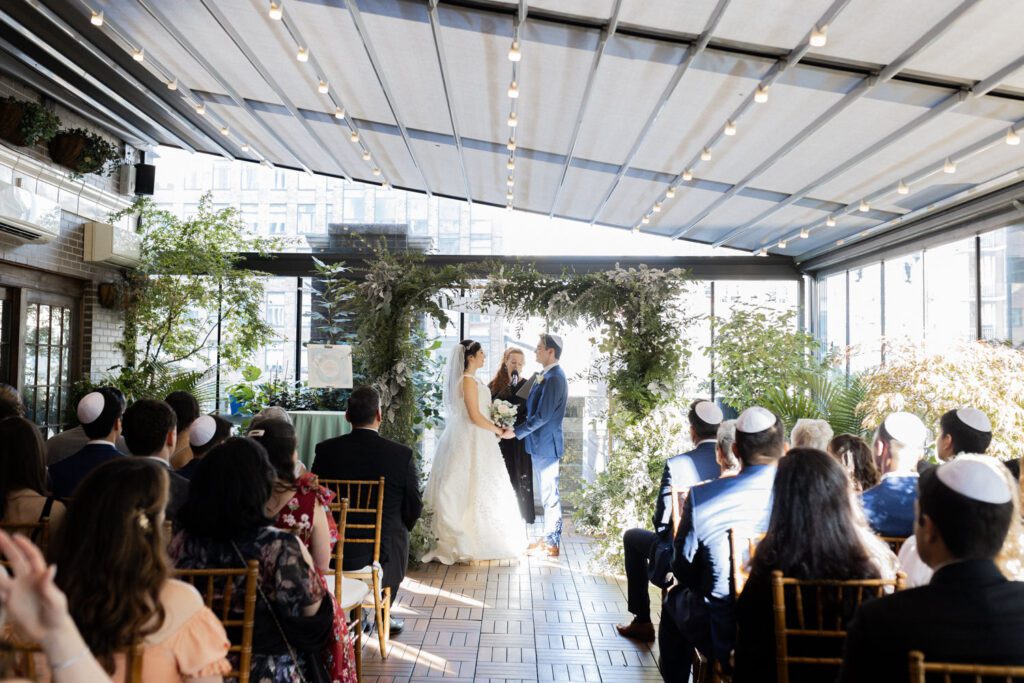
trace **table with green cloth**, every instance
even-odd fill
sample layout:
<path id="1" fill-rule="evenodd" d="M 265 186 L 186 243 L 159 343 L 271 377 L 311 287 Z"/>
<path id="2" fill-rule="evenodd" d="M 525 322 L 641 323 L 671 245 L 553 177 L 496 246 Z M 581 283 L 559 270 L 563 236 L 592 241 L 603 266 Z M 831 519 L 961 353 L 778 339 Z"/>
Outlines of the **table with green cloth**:
<path id="1" fill-rule="evenodd" d="M 346 420 L 344 412 L 336 411 L 287 411 L 294 424 L 298 441 L 297 447 L 299 460 L 305 464 L 307 468 L 311 467 L 315 456 L 315 446 L 321 441 L 351 432 L 351 424 Z"/>

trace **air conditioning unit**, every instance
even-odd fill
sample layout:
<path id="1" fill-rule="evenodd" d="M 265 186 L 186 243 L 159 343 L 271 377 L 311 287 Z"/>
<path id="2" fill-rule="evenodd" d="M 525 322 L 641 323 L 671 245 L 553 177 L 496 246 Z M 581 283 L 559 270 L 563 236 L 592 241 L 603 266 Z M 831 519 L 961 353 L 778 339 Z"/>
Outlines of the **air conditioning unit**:
<path id="1" fill-rule="evenodd" d="M 84 260 L 88 262 L 109 264 L 129 268 L 136 268 L 141 262 L 141 238 L 137 233 L 100 222 L 86 222 L 84 226 Z"/>
<path id="2" fill-rule="evenodd" d="M 46 243 L 60 236 L 61 210 L 58 203 L 35 194 L 17 185 L 0 181 L 0 234 L 6 234 L 31 243 Z"/>

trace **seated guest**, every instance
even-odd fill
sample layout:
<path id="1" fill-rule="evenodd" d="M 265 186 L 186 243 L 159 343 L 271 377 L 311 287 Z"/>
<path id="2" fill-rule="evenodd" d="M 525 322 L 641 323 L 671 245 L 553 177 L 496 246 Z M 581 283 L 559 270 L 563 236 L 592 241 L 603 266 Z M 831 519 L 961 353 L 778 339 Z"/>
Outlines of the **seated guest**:
<path id="1" fill-rule="evenodd" d="M 692 487 L 704 481 L 717 478 L 721 472 L 716 458 L 717 432 L 723 416 L 719 407 L 710 401 L 696 401 L 691 404 L 688 414 L 690 440 L 694 447 L 691 451 L 670 458 L 665 464 L 653 519 L 654 531 L 636 528 L 627 530 L 623 536 L 624 560 L 628 589 L 628 610 L 635 616 L 629 624 L 619 624 L 615 626 L 620 635 L 648 642 L 655 641 L 655 633 L 650 614 L 649 582 L 661 588 L 667 588 L 672 582 L 667 577 L 672 554 L 672 531 L 673 487 Z"/>
<path id="2" fill-rule="evenodd" d="M 44 447 L 39 428 L 24 417 L 11 416 L 0 420 L 0 443 L 4 444 L 3 453 L 0 457 L 0 522 L 13 524 L 40 522 L 48 518 L 56 526 L 64 515 L 64 505 L 47 493 Z"/>
<path id="3" fill-rule="evenodd" d="M 121 434 L 124 408 L 123 395 L 110 388 L 102 388 L 84 396 L 77 405 L 77 416 L 88 441 L 77 453 L 50 465 L 49 470 L 52 492 L 59 498 L 67 498 L 72 496 L 78 484 L 92 469 L 109 460 L 125 456 L 115 445 Z"/>
<path id="4" fill-rule="evenodd" d="M 124 651 L 140 638 L 144 646 L 142 679 L 148 683 L 191 681 L 218 681 L 230 668 L 226 656 L 230 644 L 223 627 L 192 586 L 170 578 L 164 520 L 168 491 L 167 469 L 143 458 L 117 458 L 94 469 L 82 482 L 62 526 L 58 530 L 53 542 L 57 586 L 66 593 L 70 612 L 91 651 L 116 680 L 124 680 Z"/>
<path id="5" fill-rule="evenodd" d="M 294 533 L 308 549 L 327 591 L 326 599 L 334 600 L 333 587 L 323 573 L 330 568 L 333 547 L 338 541 L 337 529 L 329 506 L 334 494 L 319 485 L 315 475 L 307 472 L 297 479 L 294 466 L 297 459 L 297 439 L 293 425 L 279 419 L 265 418 L 254 422 L 247 435 L 265 447 L 276 476 L 273 492 L 267 506 L 267 513 L 277 528 Z M 355 681 L 355 656 L 351 641 L 347 636 L 345 616 L 338 605 L 334 604 L 334 635 L 324 653 L 332 681 Z"/>
<path id="6" fill-rule="evenodd" d="M 748 578 L 736 606 L 737 635 L 733 681 L 776 681 L 775 639 L 771 575 L 776 569 L 791 578 L 844 580 L 895 577 L 896 565 L 892 551 L 858 523 L 849 481 L 841 465 L 824 451 L 795 447 L 780 462 L 775 480 L 771 516 L 767 533 L 757 546 Z M 816 665 L 801 671 L 800 681 L 834 681 L 835 671 Z M 834 647 L 823 646 L 817 652 L 800 652 L 801 656 L 838 656 L 839 644 Z"/>
<path id="7" fill-rule="evenodd" d="M 883 464 L 882 476 L 879 484 L 865 491 L 862 495 L 864 511 L 870 525 L 881 536 L 906 537 L 913 533 L 914 503 L 917 493 L 917 465 L 924 453 L 924 444 L 927 438 L 927 431 L 920 419 L 910 413 L 898 412 L 889 415 L 878 429 L 875 436 L 876 456 Z"/>
<path id="8" fill-rule="evenodd" d="M 1020 646 L 1020 634 L 1024 632 L 1024 584 L 1006 580 L 993 561 L 1003 545 L 1013 514 L 1012 492 L 997 460 L 987 456 L 964 455 L 921 473 L 915 534 L 921 557 L 935 572 L 930 584 L 862 604 L 848 630 L 841 681 L 882 683 L 907 680 L 908 653 L 914 649 L 924 653 L 926 660 L 988 664 L 1024 665 L 1024 650 Z"/>
<path id="9" fill-rule="evenodd" d="M 293 425 L 293 421 L 287 410 L 279 406 L 267 406 L 258 412 L 253 419 L 253 423 L 266 419 L 271 420 L 280 420 Z"/>
<path id="10" fill-rule="evenodd" d="M 192 453 L 188 436 L 190 425 L 200 416 L 200 408 L 198 402 L 192 393 L 185 391 L 176 391 L 169 394 L 164 400 L 174 411 L 176 418 L 177 437 L 175 451 L 171 454 L 170 463 L 174 470 L 181 470 L 192 458 Z"/>
<path id="11" fill-rule="evenodd" d="M 178 474 L 187 479 L 191 479 L 200 460 L 215 447 L 230 437 L 233 426 L 230 422 L 218 415 L 204 415 L 196 419 L 189 428 L 190 449 L 192 456 L 188 463 L 178 471 Z"/>
<path id="12" fill-rule="evenodd" d="M 47 465 L 51 466 L 75 454 L 88 444 L 92 438 L 86 434 L 83 424 L 58 433 L 46 440 Z M 120 401 L 122 413 L 126 406 L 126 401 L 123 393 L 115 387 L 102 387 L 94 391 L 104 389 L 114 392 Z M 129 452 L 122 438 L 119 434 L 114 444 L 117 450 L 123 454 Z"/>
<path id="13" fill-rule="evenodd" d="M 880 478 L 871 449 L 863 439 L 851 434 L 842 434 L 832 439 L 828 446 L 827 452 L 837 459 L 846 471 L 854 486 L 855 491 L 859 493 L 876 486 L 879 482 Z"/>
<path id="14" fill-rule="evenodd" d="M 695 647 L 711 659 L 716 659 L 727 671 L 736 633 L 733 595 L 730 584 L 731 567 L 728 531 L 732 527 L 751 537 L 768 529 L 773 485 L 778 462 L 784 454 L 785 428 L 777 416 L 762 407 L 751 407 L 741 413 L 736 423 L 736 439 L 733 448 L 741 463 L 741 470 L 736 476 L 721 478 L 692 488 L 685 504 L 679 529 L 675 537 L 672 571 L 678 584 L 669 591 L 663 607 L 659 629 L 659 642 L 662 659 L 662 676 L 667 683 L 688 681 Z"/>
<path id="15" fill-rule="evenodd" d="M 992 428 L 988 417 L 981 411 L 974 408 L 961 408 L 946 412 L 940 419 L 940 433 L 936 441 L 936 449 L 938 457 L 943 462 L 951 460 L 961 453 L 984 454 L 992 440 Z"/>
<path id="16" fill-rule="evenodd" d="M 24 404 L 16 388 L 4 383 L 0 383 L 0 420 L 9 417 L 23 417 L 25 413 Z"/>
<path id="17" fill-rule="evenodd" d="M 733 476 L 739 472 L 740 464 L 733 450 L 732 446 L 735 441 L 736 428 L 735 428 L 736 420 L 726 420 L 721 423 L 717 432 L 716 455 L 716 459 L 721 471 L 721 476 Z"/>
<path id="18" fill-rule="evenodd" d="M 346 417 L 353 427 L 352 433 L 323 441 L 316 446 L 314 462 L 311 471 L 321 479 L 342 480 L 375 480 L 382 476 L 385 480 L 380 558 L 383 569 L 382 585 L 390 588 L 391 601 L 396 600 L 398 589 L 407 571 L 409 548 L 409 535 L 422 511 L 422 501 L 415 461 L 410 448 L 382 437 L 377 433 L 381 422 L 380 398 L 372 387 L 359 387 L 352 392 L 347 405 Z M 371 564 L 373 544 L 354 544 L 345 549 L 344 570 L 358 570 Z M 401 632 L 402 621 L 391 617 L 391 634 Z M 357 531 L 372 539 L 372 530 L 353 530 L 350 535 L 358 536 Z"/>
<path id="19" fill-rule="evenodd" d="M 323 680 L 327 676 L 322 654 L 333 635 L 333 609 L 322 581 L 305 546 L 294 534 L 274 528 L 265 510 L 275 483 L 275 475 L 264 448 L 252 439 L 237 437 L 225 441 L 200 460 L 191 482 L 189 498 L 178 515 L 182 529 L 171 542 L 169 552 L 178 569 L 239 568 L 251 559 L 259 560 L 260 596 L 257 600 L 256 618 L 250 680 L 284 682 Z M 238 578 L 232 591 L 230 615 L 239 619 L 244 611 L 243 578 Z"/>
<path id="20" fill-rule="evenodd" d="M 177 519 L 178 512 L 188 496 L 189 483 L 187 479 L 174 472 L 169 461 L 170 456 L 175 450 L 177 433 L 175 413 L 167 403 L 153 399 L 140 399 L 134 403 L 125 411 L 123 434 L 131 455 L 151 459 L 167 471 L 169 478 L 169 498 L 167 504 L 167 517 L 173 521 Z"/>
<path id="21" fill-rule="evenodd" d="M 791 431 L 790 448 L 810 448 L 822 451 L 827 451 L 828 445 L 833 436 L 833 431 L 827 420 L 799 418 Z"/>

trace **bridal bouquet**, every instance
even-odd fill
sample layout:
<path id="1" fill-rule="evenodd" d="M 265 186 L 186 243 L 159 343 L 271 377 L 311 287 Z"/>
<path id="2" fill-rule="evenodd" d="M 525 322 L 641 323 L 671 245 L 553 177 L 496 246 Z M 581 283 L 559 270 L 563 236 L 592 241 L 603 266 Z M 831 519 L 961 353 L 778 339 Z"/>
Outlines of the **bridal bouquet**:
<path id="1" fill-rule="evenodd" d="M 490 410 L 490 416 L 493 423 L 502 428 L 510 428 L 514 425 L 517 415 L 517 407 L 511 403 L 500 399 L 497 399 L 492 402 Z"/>

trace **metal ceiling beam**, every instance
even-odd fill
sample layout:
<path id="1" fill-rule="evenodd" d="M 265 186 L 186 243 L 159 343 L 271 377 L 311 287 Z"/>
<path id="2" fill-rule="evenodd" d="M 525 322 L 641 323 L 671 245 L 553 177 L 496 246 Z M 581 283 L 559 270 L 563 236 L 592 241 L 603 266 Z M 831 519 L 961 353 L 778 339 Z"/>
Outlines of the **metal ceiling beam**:
<path id="1" fill-rule="evenodd" d="M 679 239 L 687 235 L 702 221 L 750 183 L 765 172 L 809 137 L 876 87 L 892 79 L 912 58 L 932 44 L 969 10 L 981 0 L 966 0 L 938 22 L 878 74 L 864 78 L 859 85 L 846 94 L 842 99 L 788 140 L 773 153 L 735 185 L 729 192 L 718 198 L 672 235 L 672 239 Z"/>
<path id="2" fill-rule="evenodd" d="M 176 26 L 164 13 L 149 0 L 136 0 L 139 4 L 182 48 L 190 54 L 224 90 L 229 97 L 250 116 L 253 121 L 282 146 L 285 151 L 289 154 L 297 165 L 307 172 L 312 172 L 291 149 L 286 141 L 271 126 L 261 119 L 236 88 L 219 74 L 214 66 L 204 57 L 202 53 Z M 179 89 L 188 88 L 179 82 Z"/>
<path id="3" fill-rule="evenodd" d="M 763 212 L 752 220 L 737 228 L 715 242 L 714 246 L 722 246 L 741 234 L 759 225 L 762 221 L 786 207 L 790 206 L 818 187 L 836 178 L 897 141 L 946 112 L 953 110 L 968 99 L 980 97 L 993 89 L 1001 81 L 1024 65 L 1024 54 L 1016 59 L 976 85 L 971 91 L 961 91 L 951 94 L 926 112 L 862 151 L 806 185 L 775 206 Z"/>
<path id="4" fill-rule="evenodd" d="M 379 84 L 402 136 L 408 153 L 413 164 L 419 174 L 423 184 L 424 191 L 429 197 L 432 193 L 430 186 L 413 149 L 396 100 L 389 86 L 378 56 L 373 46 L 371 38 L 363 20 L 361 13 L 354 0 L 343 0 L 358 33 L 365 51 L 370 61 Z"/>
<path id="5" fill-rule="evenodd" d="M 552 199 L 549 217 L 553 217 L 558 200 L 570 166 L 572 162 L 582 126 L 587 110 L 601 60 L 610 39 L 614 36 L 617 29 L 622 2 L 622 0 L 616 0 L 611 18 L 607 26 L 602 29 L 598 45 L 594 53 L 582 99 L 577 114 L 571 139 L 556 189 Z"/>
<path id="6" fill-rule="evenodd" d="M 599 202 L 589 222 L 592 225 L 596 223 L 622 178 L 628 170 L 633 160 L 666 106 L 669 99 L 694 60 L 704 51 L 729 4 L 730 0 L 719 0 L 705 27 L 705 29 L 697 43 L 687 48 L 682 61 L 677 67 L 671 79 L 664 89 L 617 173 L 604 197 Z"/>
<path id="7" fill-rule="evenodd" d="M 466 201 L 471 206 L 473 202 L 472 192 L 465 161 L 463 146 L 453 102 L 452 91 L 443 42 L 441 26 L 437 10 L 438 0 L 429 0 L 428 11 L 435 50 L 441 77 L 455 144 L 457 149 L 460 167 L 465 186 Z"/>
<path id="8" fill-rule="evenodd" d="M 285 92 L 261 62 L 239 33 L 232 25 L 221 9 L 211 0 L 199 0 L 218 25 L 228 36 L 266 83 L 279 97 L 294 119 L 300 123 L 318 146 L 326 150 L 330 148 L 290 100 Z M 312 171 L 303 163 L 303 169 L 312 174 Z M 345 170 L 338 164 L 339 169 L 343 175 Z M 328 155 L 333 159 L 333 155 Z"/>

